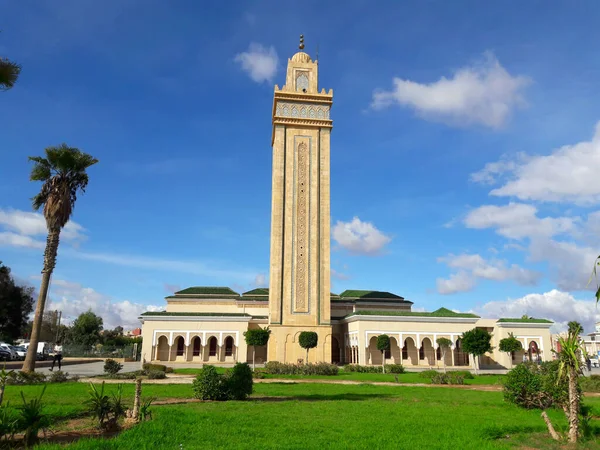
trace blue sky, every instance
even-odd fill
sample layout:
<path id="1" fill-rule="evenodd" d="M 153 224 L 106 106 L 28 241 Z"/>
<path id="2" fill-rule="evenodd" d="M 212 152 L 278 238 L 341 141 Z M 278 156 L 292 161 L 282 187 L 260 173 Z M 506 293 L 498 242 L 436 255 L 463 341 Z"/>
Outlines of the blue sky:
<path id="1" fill-rule="evenodd" d="M 586 283 L 599 248 L 600 136 L 594 140 L 600 92 L 600 31 L 597 26 L 600 8 L 596 2 L 510 2 L 490 3 L 429 1 L 344 3 L 251 1 L 244 3 L 140 0 L 47 2 L 6 2 L 0 23 L 0 53 L 23 64 L 23 73 L 14 89 L 1 93 L 0 258 L 21 279 L 36 285 L 41 267 L 44 235 L 43 220 L 31 213 L 30 198 L 40 186 L 28 181 L 28 155 L 42 154 L 45 147 L 65 142 L 97 157 L 101 163 L 91 168 L 89 190 L 81 196 L 59 252 L 59 262 L 53 278 L 52 307 L 62 308 L 70 318 L 89 307 L 105 315 L 108 324 L 135 325 L 137 314 L 146 307 L 164 307 L 164 295 L 190 285 L 229 285 L 240 292 L 268 282 L 271 168 L 270 119 L 274 84 L 284 84 L 286 60 L 296 51 L 299 33 L 305 34 L 306 50 L 314 59 L 318 48 L 320 87 L 334 89 L 331 187 L 333 291 L 355 288 L 389 290 L 415 302 L 415 307 L 432 310 L 442 306 L 494 316 L 534 315 L 562 322 L 576 318 L 589 330 L 597 313 Z"/>

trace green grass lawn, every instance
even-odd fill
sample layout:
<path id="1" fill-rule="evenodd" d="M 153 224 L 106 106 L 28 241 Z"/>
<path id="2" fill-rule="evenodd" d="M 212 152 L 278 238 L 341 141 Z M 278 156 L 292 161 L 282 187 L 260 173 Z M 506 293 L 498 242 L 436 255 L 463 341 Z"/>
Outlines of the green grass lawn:
<path id="1" fill-rule="evenodd" d="M 253 399 L 245 402 L 213 402 L 178 405 L 153 406 L 153 419 L 125 432 L 113 439 L 89 439 L 80 441 L 67 448 L 77 449 L 181 449 L 212 448 L 365 448 L 457 449 L 536 448 L 557 448 L 546 437 L 546 430 L 538 411 L 526 411 L 505 403 L 500 392 L 467 391 L 458 389 L 399 386 L 310 384 L 275 384 L 256 384 Z M 82 383 L 49 384 L 44 397 L 48 412 L 56 418 L 84 413 L 88 386 Z M 191 385 L 143 385 L 143 396 L 156 396 L 160 398 L 191 398 Z M 41 391 L 41 386 L 7 386 L 6 400 L 16 404 L 20 389 L 29 397 Z M 550 411 L 550 416 L 559 430 L 565 429 L 567 425 L 562 411 Z M 596 416 L 600 415 L 600 398 L 585 398 L 586 403 L 592 405 Z M 132 398 L 134 385 L 123 385 L 125 397 Z M 578 448 L 599 448 L 597 442 L 588 442 Z M 65 448 L 57 445 L 42 445 L 43 450 Z M 112 392 L 117 386 L 106 385 L 106 392 Z M 594 426 L 600 429 L 600 423 L 596 420 Z"/>
<path id="2" fill-rule="evenodd" d="M 364 373 L 348 372 L 340 371 L 338 375 L 333 376 L 321 375 L 273 375 L 265 374 L 263 378 L 274 379 L 312 379 L 335 380 L 346 380 L 364 382 L 395 382 L 395 374 Z M 491 385 L 500 384 L 504 378 L 504 375 L 481 375 L 471 379 L 464 380 L 466 385 Z M 409 372 L 402 374 L 398 374 L 398 382 L 403 383 L 430 383 L 429 379 L 420 377 L 418 372 Z M 202 369 L 188 368 L 175 369 L 174 373 L 178 374 L 195 375 Z M 224 372 L 223 368 L 217 368 Z"/>

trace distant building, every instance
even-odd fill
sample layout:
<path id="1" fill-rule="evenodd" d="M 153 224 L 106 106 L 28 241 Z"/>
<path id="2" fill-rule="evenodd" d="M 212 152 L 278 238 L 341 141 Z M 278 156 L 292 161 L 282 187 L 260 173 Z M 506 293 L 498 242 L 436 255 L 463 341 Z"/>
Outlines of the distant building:
<path id="1" fill-rule="evenodd" d="M 498 350 L 499 341 L 511 333 L 522 342 L 524 350 L 514 355 L 514 361 L 552 359 L 550 328 L 553 322 L 543 319 L 483 319 L 474 314 L 454 312 L 445 308 L 430 312 L 412 312 L 412 302 L 390 292 L 367 290 L 347 290 L 338 295 L 330 293 L 330 138 L 333 124 L 330 115 L 334 91 L 318 90 L 318 62 L 302 51 L 304 45 L 301 41 L 300 49 L 287 63 L 286 82 L 282 88 L 275 86 L 272 113 L 272 201 L 269 288 L 256 289 L 240 294 L 227 287 L 189 287 L 166 298 L 166 310 L 162 312 L 146 312 L 140 316 L 143 326 L 142 358 L 151 361 L 230 363 L 251 360 L 252 352 L 245 343 L 244 334 L 249 329 L 268 326 L 272 333 L 267 347 L 256 349 L 257 362 L 276 361 L 295 363 L 307 357 L 297 341 L 301 331 L 317 332 L 318 346 L 309 353 L 310 362 L 324 361 L 336 363 L 381 364 L 383 355 L 376 348 L 377 337 L 384 333 L 391 337 L 391 349 L 384 356 L 387 362 L 415 366 L 435 366 L 441 364 L 442 353 L 436 341 L 441 337 L 451 339 L 452 346 L 445 356 L 445 365 L 457 367 L 472 366 L 473 360 L 461 349 L 461 334 L 478 326 L 493 333 L 493 352 L 481 359 L 481 367 L 508 367 L 510 356 Z"/>

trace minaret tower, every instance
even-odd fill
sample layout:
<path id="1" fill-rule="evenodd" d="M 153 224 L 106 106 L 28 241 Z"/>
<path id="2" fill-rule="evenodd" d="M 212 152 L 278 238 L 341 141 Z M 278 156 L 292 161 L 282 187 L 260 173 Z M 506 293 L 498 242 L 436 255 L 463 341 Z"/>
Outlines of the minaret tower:
<path id="1" fill-rule="evenodd" d="M 270 257 L 269 322 L 272 332 L 269 344 L 269 360 L 293 362 L 305 357 L 305 351 L 298 345 L 298 334 L 302 331 L 316 331 L 319 337 L 318 347 L 309 352 L 309 361 L 331 361 L 330 288 L 330 137 L 332 126 L 330 115 L 334 91 L 318 91 L 318 61 L 313 61 L 304 50 L 304 39 L 301 35 L 299 50 L 288 62 L 285 86 L 280 89 L 275 85 L 272 118 L 273 127 L 272 134 L 273 162 L 272 175 L 272 207 Z"/>

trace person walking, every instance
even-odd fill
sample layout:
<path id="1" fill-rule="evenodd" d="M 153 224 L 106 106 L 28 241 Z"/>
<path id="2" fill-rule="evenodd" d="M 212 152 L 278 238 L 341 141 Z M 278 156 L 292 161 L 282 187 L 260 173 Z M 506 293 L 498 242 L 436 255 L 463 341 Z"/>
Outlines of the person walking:
<path id="1" fill-rule="evenodd" d="M 57 341 L 54 347 L 54 354 L 53 358 L 52 367 L 48 370 L 53 371 L 56 362 L 58 361 L 58 368 L 59 372 L 61 370 L 62 352 L 62 346 L 60 341 Z"/>
<path id="2" fill-rule="evenodd" d="M 586 357 L 586 365 L 588 372 L 592 373 L 591 372 L 592 366 L 591 361 L 592 360 L 588 357 Z"/>

